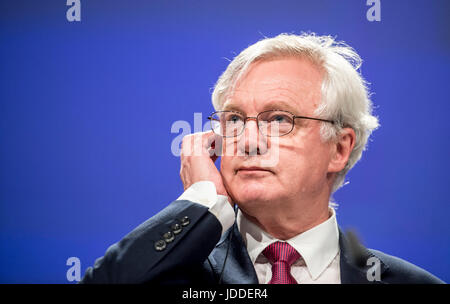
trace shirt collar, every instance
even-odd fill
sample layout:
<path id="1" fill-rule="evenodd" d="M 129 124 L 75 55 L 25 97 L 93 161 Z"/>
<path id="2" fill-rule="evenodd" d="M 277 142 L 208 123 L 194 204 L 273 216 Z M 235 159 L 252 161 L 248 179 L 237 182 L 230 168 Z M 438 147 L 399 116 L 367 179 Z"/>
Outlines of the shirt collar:
<path id="1" fill-rule="evenodd" d="M 308 270 L 313 280 L 316 280 L 332 261 L 339 251 L 339 232 L 336 219 L 336 214 L 334 208 L 329 208 L 331 216 L 324 222 L 286 241 L 297 250 L 304 260 Z M 249 256 L 254 266 L 257 258 L 267 246 L 279 240 L 275 238 L 250 221 L 238 209 L 237 222 L 238 228 L 246 245 Z"/>

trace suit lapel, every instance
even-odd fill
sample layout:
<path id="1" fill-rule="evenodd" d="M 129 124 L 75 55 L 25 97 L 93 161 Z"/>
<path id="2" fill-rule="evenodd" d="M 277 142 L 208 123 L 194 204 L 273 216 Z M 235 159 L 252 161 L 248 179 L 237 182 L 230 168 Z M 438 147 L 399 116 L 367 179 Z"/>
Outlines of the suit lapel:
<path id="1" fill-rule="evenodd" d="M 258 284 L 257 276 L 253 265 L 248 254 L 245 243 L 244 243 L 235 223 L 222 237 L 208 258 L 210 262 L 216 277 L 219 281 L 223 268 L 222 283 L 227 284 Z M 224 268 L 223 266 L 226 258 L 226 263 Z M 227 259 L 227 250 L 229 250 Z"/>

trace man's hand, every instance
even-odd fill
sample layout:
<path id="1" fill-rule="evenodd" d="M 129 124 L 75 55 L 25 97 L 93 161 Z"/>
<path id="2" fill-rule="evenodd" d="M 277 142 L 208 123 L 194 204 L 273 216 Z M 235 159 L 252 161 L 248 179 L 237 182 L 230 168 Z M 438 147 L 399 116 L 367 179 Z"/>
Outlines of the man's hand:
<path id="1" fill-rule="evenodd" d="M 183 138 L 181 148 L 181 161 L 180 176 L 184 186 L 184 191 L 193 184 L 199 181 L 210 181 L 214 183 L 216 188 L 217 194 L 227 196 L 229 201 L 231 202 L 230 198 L 224 186 L 221 173 L 217 169 L 214 163 L 220 154 L 222 137 L 218 136 L 212 130 L 207 132 L 201 132 L 188 135 Z M 214 153 L 216 148 L 220 151 Z"/>

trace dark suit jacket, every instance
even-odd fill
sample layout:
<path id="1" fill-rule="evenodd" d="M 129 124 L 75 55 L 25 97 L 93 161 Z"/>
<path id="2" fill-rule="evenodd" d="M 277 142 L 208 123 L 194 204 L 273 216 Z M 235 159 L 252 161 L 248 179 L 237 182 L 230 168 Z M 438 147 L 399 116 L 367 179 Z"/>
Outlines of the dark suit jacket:
<path id="1" fill-rule="evenodd" d="M 188 201 L 175 201 L 160 212 L 136 228 L 117 243 L 108 248 L 104 256 L 96 260 L 95 265 L 87 269 L 85 275 L 80 283 L 145 283 L 168 284 L 194 284 L 243 283 L 258 284 L 257 275 L 249 257 L 245 245 L 235 223 L 221 238 L 222 227 L 217 218 L 202 205 Z M 378 251 L 365 248 L 340 231 L 340 267 L 341 283 L 444 283 L 439 279 L 420 268 L 403 260 Z M 175 237 L 173 241 L 166 243 L 165 249 L 157 251 L 155 247 L 155 242 L 162 240 L 165 233 L 172 230 L 175 223 L 181 224 L 182 230 Z M 373 262 L 367 265 L 367 260 L 374 256 L 379 266 L 380 280 L 368 280 L 367 272 L 374 273 Z M 180 221 L 184 216 L 190 220 L 182 226 Z"/>

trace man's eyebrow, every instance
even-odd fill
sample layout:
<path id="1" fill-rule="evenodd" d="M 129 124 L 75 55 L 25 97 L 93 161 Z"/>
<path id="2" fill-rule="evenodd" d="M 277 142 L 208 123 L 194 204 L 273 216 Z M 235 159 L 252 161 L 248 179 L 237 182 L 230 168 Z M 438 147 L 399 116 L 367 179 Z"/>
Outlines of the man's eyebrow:
<path id="1" fill-rule="evenodd" d="M 223 108 L 223 110 L 234 111 L 242 112 L 243 114 L 242 108 L 241 108 L 237 105 L 230 103 L 226 104 Z"/>
<path id="2" fill-rule="evenodd" d="M 263 108 L 265 110 L 281 110 L 288 111 L 294 114 L 298 114 L 300 112 L 297 108 L 293 106 L 291 102 L 287 102 L 282 100 L 271 100 L 271 101 L 265 104 Z"/>
<path id="3" fill-rule="evenodd" d="M 287 102 L 282 100 L 270 100 L 269 102 L 265 102 L 267 103 L 262 107 L 262 111 L 273 110 L 282 110 L 291 112 L 293 114 L 297 115 L 300 111 L 300 110 L 293 106 L 291 102 Z M 239 112 L 244 113 L 244 112 L 240 106 L 232 103 L 230 102 L 223 107 L 223 110 L 230 111 L 235 111 Z"/>

